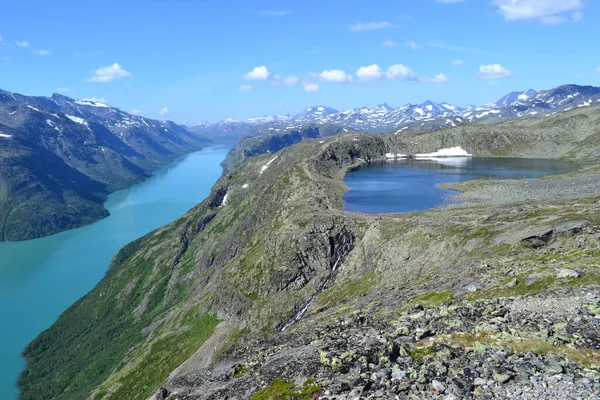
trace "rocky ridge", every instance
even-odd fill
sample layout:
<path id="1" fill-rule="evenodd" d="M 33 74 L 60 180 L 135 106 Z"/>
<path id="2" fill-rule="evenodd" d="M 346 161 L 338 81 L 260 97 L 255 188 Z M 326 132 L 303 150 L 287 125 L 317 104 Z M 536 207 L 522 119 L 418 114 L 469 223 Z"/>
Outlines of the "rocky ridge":
<path id="1" fill-rule="evenodd" d="M 190 127 L 192 131 L 209 138 L 221 138 L 225 137 L 229 140 L 246 136 L 277 135 L 287 131 L 302 130 L 306 125 L 313 124 L 325 125 L 329 124 L 339 126 L 346 129 L 372 133 L 401 132 L 428 132 L 439 129 L 461 125 L 466 123 L 495 124 L 514 119 L 548 116 L 575 108 L 591 106 L 600 104 L 600 88 L 589 86 L 563 85 L 555 88 L 538 92 L 532 89 L 522 92 L 511 92 L 494 103 L 478 106 L 470 106 L 462 107 L 444 102 L 440 103 L 429 101 L 419 104 L 408 104 L 395 108 L 383 103 L 370 108 L 364 107 L 342 111 L 324 106 L 310 107 L 298 114 L 292 115 L 253 118 L 246 121 L 227 120 L 216 122 L 210 122 Z"/>
<path id="2" fill-rule="evenodd" d="M 492 127 L 466 125 L 423 135 L 367 135 L 355 132 L 304 140 L 272 154 L 255 155 L 231 166 L 215 186 L 208 198 L 180 219 L 127 246 L 116 256 L 106 277 L 25 350 L 30 364 L 21 378 L 22 398 L 99 399 L 163 398 L 186 399 L 345 398 L 421 398 L 545 396 L 549 398 L 593 398 L 598 395 L 598 295 L 600 170 L 597 163 L 599 108 L 586 107 L 542 119 L 517 121 Z M 349 169 L 384 158 L 386 153 L 418 154 L 459 145 L 471 154 L 561 157 L 576 159 L 583 167 L 578 171 L 534 181 L 467 182 L 456 186 L 470 202 L 435 210 L 402 214 L 368 215 L 344 212 L 340 196 L 347 190 L 341 179 Z M 491 184 L 494 188 L 493 199 L 482 195 Z M 580 191 L 574 180 L 587 183 Z M 117 331 L 119 340 L 108 340 Z"/>

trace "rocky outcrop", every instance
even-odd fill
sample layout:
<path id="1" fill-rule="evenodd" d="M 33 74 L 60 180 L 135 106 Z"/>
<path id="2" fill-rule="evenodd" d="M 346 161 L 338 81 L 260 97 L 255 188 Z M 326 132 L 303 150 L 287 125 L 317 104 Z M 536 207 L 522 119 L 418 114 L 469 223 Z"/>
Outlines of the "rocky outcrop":
<path id="1" fill-rule="evenodd" d="M 306 140 L 276 153 L 250 157 L 239 167 L 224 174 L 207 199 L 178 220 L 127 247 L 115 259 L 107 275 L 98 286 L 64 314 L 25 351 L 30 363 L 20 382 L 24 398 L 79 399 L 91 393 L 94 399 L 148 398 L 163 386 L 172 399 L 247 398 L 283 390 L 300 398 L 318 395 L 330 399 L 402 396 L 433 398 L 560 396 L 569 390 L 585 399 L 598 393 L 597 305 L 600 223 L 596 215 L 600 190 L 597 184 L 563 196 L 574 180 L 596 182 L 599 174 L 595 166 L 572 174 L 523 183 L 528 190 L 513 190 L 510 182 L 494 182 L 499 197 L 419 213 L 372 215 L 345 212 L 340 198 L 347 189 L 341 179 L 349 169 L 384 158 L 386 153 L 415 154 L 460 145 L 472 154 L 486 146 L 488 153 L 507 150 L 516 143 L 537 143 L 539 130 L 522 139 L 506 131 L 477 132 L 464 128 L 413 138 L 394 135 L 375 136 L 356 133 Z M 186 373 L 169 375 L 196 354 L 224 320 L 232 330 L 210 356 L 209 368 L 185 368 Z M 477 182 L 463 188 L 468 192 L 488 183 Z M 521 239 L 545 244 L 524 246 Z M 118 331 L 120 340 L 105 340 Z M 540 192 L 544 197 L 528 198 L 528 194 Z M 556 190 L 546 190 L 552 182 Z"/>

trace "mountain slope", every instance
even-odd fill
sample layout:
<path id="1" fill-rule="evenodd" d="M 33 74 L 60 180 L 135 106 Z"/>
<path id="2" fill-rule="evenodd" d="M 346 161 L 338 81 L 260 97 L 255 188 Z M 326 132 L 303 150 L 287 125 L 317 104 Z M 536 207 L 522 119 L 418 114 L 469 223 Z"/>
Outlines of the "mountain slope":
<path id="1" fill-rule="evenodd" d="M 368 133 L 407 132 L 427 132 L 471 122 L 487 124 L 495 124 L 513 119 L 544 116 L 574 108 L 600 104 L 600 88 L 590 86 L 565 85 L 538 92 L 532 89 L 524 92 L 511 92 L 494 103 L 480 106 L 461 107 L 444 102 L 440 103 L 429 101 L 419 104 L 408 104 L 397 108 L 393 108 L 384 103 L 371 108 L 365 107 L 341 111 L 323 106 L 311 107 L 296 115 L 255 118 L 244 121 L 229 120 L 209 123 L 190 128 L 196 132 L 203 132 L 203 136 L 217 141 L 226 139 L 228 143 L 247 135 L 254 136 L 265 134 L 275 134 L 287 131 L 298 130 L 309 124 L 334 124 L 350 130 L 355 130 Z"/>
<path id="2" fill-rule="evenodd" d="M 251 157 L 219 179 L 208 198 L 180 219 L 124 247 L 115 258 L 108 273 L 95 289 L 67 310 L 52 327 L 30 344 L 25 352 L 29 363 L 19 382 L 23 399 L 118 399 L 145 399 L 165 384 L 158 396 L 182 399 L 248 398 L 266 385 L 265 392 L 304 381 L 306 391 L 330 390 L 346 395 L 359 386 L 364 395 L 410 393 L 422 399 L 440 393 L 442 384 L 461 398 L 472 396 L 476 379 L 495 382 L 497 391 L 521 388 L 533 375 L 548 388 L 550 374 L 541 376 L 536 370 L 564 371 L 567 378 L 582 377 L 588 367 L 592 377 L 599 374 L 598 336 L 588 335 L 599 323 L 584 307 L 596 307 L 593 300 L 578 302 L 578 321 L 529 312 L 532 305 L 599 292 L 598 254 L 580 246 L 600 232 L 596 209 L 600 191 L 598 166 L 600 109 L 591 106 L 542 119 L 521 120 L 495 126 L 467 125 L 422 135 L 366 135 L 352 132 L 321 139 L 305 140 L 275 153 Z M 459 145 L 474 155 L 570 157 L 590 164 L 576 173 L 533 181 L 468 182 L 460 186 L 473 202 L 444 209 L 405 214 L 371 215 L 344 212 L 340 196 L 347 190 L 341 179 L 350 168 L 384 158 L 386 153 L 417 154 Z M 562 235 L 557 227 L 561 219 L 586 220 L 575 236 Z M 539 230 L 542 239 L 551 234 L 552 246 L 527 246 Z M 576 277 L 556 278 L 555 268 L 581 269 Z M 202 346 L 214 334 L 226 332 L 226 339 Z M 530 316 L 518 316 L 520 303 Z M 549 330 L 561 333 L 555 342 Z M 189 358 L 185 368 L 174 370 Z M 464 372 L 467 365 L 481 366 Z"/>
<path id="3" fill-rule="evenodd" d="M 109 193 L 141 181 L 156 169 L 179 156 L 204 147 L 208 142 L 195 136 L 185 129 L 171 122 L 162 122 L 131 115 L 105 104 L 78 100 L 55 94 L 51 97 L 30 97 L 3 91 L 0 94 L 0 212 L 0 240 L 12 241 L 35 238 L 84 225 L 106 216 L 107 212 L 102 205 Z"/>

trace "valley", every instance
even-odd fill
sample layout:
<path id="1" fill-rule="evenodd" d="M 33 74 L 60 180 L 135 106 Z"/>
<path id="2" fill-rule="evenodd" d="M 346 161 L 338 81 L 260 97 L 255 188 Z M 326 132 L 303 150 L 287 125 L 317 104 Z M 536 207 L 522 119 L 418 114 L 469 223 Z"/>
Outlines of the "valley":
<path id="1" fill-rule="evenodd" d="M 561 112 L 548 117 L 521 119 L 494 125 L 467 124 L 423 134 L 404 133 L 381 135 L 348 132 L 287 143 L 275 154 L 268 154 L 273 138 L 256 138 L 253 154 L 244 154 L 244 146 L 231 151 L 243 155 L 225 162 L 225 171 L 207 198 L 182 217 L 121 249 L 98 286 L 67 310 L 52 327 L 27 346 L 28 367 L 20 378 L 21 398 L 92 399 L 180 399 L 263 398 L 280 393 L 293 393 L 298 398 L 310 398 L 317 392 L 325 398 L 407 396 L 473 396 L 566 398 L 572 394 L 591 399 L 600 389 L 598 322 L 598 211 L 600 172 L 597 161 L 599 108 L 589 106 Z M 578 163 L 578 170 L 533 180 L 476 180 L 443 185 L 458 192 L 460 204 L 428 211 L 371 215 L 344 211 L 342 197 L 348 190 L 342 179 L 350 169 L 386 159 L 386 154 L 422 154 L 458 146 L 477 157 L 516 157 L 564 159 Z M 202 346 L 210 338 L 211 347 Z"/>
<path id="2" fill-rule="evenodd" d="M 132 115 L 100 102 L 77 100 L 56 93 L 51 98 L 25 96 L 0 90 L 0 175 L 0 241 L 14 241 L 38 238 L 91 223 L 108 216 L 108 211 L 102 206 L 109 193 L 126 188 L 147 178 L 160 167 L 173 161 L 179 157 L 207 146 L 211 142 L 197 137 L 173 122 L 152 120 Z"/>
<path id="3" fill-rule="evenodd" d="M 11 323 L 11 329 L 5 329 L 0 334 L 0 351 L 3 361 L 0 367 L 0 384 L 3 399 L 16 399 L 18 395 L 16 382 L 25 365 L 21 355 L 23 348 L 41 332 L 50 326 L 57 317 L 75 301 L 95 286 L 105 273 L 112 258 L 121 247 L 182 215 L 208 194 L 211 187 L 221 174 L 220 163 L 229 149 L 224 146 L 207 148 L 189 155 L 160 169 L 147 180 L 128 189 L 112 193 L 104 205 L 109 212 L 110 216 L 87 226 L 43 238 L 28 241 L 0 243 L 0 316 Z"/>

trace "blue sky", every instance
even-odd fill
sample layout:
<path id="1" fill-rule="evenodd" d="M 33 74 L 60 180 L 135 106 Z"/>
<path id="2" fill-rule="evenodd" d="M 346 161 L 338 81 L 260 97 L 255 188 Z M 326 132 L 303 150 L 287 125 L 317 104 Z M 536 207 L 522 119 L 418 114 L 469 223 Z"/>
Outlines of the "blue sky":
<path id="1" fill-rule="evenodd" d="M 589 0 L 421 0 L 319 1 L 153 0 L 53 2 L 22 0 L 4 3 L 0 25 L 0 88 L 29 95 L 49 95 L 56 91 L 72 97 L 105 99 L 109 104 L 150 117 L 186 123 L 229 118 L 241 119 L 254 116 L 295 113 L 311 105 L 326 105 L 343 110 L 386 102 L 394 107 L 429 99 L 462 105 L 488 103 L 513 90 L 544 89 L 567 83 L 600 85 L 600 54 L 596 44 L 600 17 L 600 3 Z"/>

